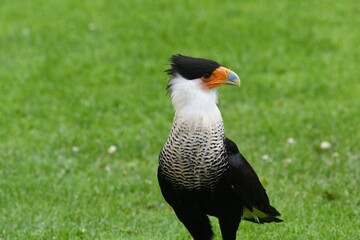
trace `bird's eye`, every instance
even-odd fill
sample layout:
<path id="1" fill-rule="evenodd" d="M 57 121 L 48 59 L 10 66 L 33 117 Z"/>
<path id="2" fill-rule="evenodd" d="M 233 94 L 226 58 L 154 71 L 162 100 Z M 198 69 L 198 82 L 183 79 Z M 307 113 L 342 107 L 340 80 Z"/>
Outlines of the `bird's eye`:
<path id="1" fill-rule="evenodd" d="M 208 78 L 212 75 L 210 73 L 208 73 L 202 76 L 205 78 Z"/>

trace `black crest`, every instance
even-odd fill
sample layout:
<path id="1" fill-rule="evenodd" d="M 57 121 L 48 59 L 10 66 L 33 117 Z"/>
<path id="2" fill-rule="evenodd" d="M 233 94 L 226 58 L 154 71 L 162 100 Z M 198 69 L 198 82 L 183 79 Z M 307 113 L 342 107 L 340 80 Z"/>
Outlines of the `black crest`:
<path id="1" fill-rule="evenodd" d="M 214 61 L 206 59 L 200 58 L 195 58 L 178 54 L 179 55 L 174 55 L 170 58 L 171 64 L 171 68 L 165 71 L 172 77 L 174 76 L 178 73 L 183 77 L 189 80 L 200 78 L 204 76 L 210 76 L 213 71 L 217 68 L 220 67 L 220 64 Z"/>

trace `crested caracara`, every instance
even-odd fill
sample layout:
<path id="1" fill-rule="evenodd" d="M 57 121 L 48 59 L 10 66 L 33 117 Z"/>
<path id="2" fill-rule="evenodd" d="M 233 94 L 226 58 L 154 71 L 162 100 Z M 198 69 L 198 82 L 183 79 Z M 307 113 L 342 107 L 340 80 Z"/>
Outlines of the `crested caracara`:
<path id="1" fill-rule="evenodd" d="M 216 87 L 224 85 L 240 86 L 240 79 L 237 74 L 214 61 L 200 58 L 194 58 L 175 54 L 171 59 L 171 68 L 166 71 L 170 77 L 167 88 L 170 94 L 175 113 L 173 125 L 167 140 L 159 156 L 158 179 L 161 191 L 165 199 L 172 207 L 179 219 L 185 226 L 195 240 L 207 240 L 212 238 L 213 234 L 208 215 L 218 217 L 223 240 L 235 240 L 238 227 L 242 219 L 256 223 L 281 222 L 280 213 L 270 205 L 268 197 L 254 170 L 239 151 L 235 143 L 225 136 L 223 120 L 217 104 L 217 98 Z"/>

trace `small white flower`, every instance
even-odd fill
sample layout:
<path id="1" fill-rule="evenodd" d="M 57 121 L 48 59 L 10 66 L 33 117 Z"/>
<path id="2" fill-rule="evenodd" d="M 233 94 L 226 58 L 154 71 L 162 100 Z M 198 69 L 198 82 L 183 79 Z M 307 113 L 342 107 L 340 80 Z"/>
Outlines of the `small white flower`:
<path id="1" fill-rule="evenodd" d="M 80 151 L 80 148 L 77 146 L 73 146 L 72 149 L 73 152 L 76 153 Z"/>
<path id="2" fill-rule="evenodd" d="M 293 138 L 288 138 L 287 140 L 287 144 L 292 145 L 296 143 L 295 139 Z"/>
<path id="3" fill-rule="evenodd" d="M 330 149 L 331 145 L 329 142 L 325 141 L 323 141 L 324 142 L 321 142 L 320 147 L 323 151 L 324 150 Z"/>
<path id="4" fill-rule="evenodd" d="M 109 150 L 107 150 L 109 154 L 112 154 L 116 152 L 117 151 L 117 147 L 113 145 L 112 145 L 107 149 Z"/>
<path id="5" fill-rule="evenodd" d="M 272 160 L 269 155 L 266 154 L 262 156 L 262 160 L 267 162 L 271 162 Z"/>

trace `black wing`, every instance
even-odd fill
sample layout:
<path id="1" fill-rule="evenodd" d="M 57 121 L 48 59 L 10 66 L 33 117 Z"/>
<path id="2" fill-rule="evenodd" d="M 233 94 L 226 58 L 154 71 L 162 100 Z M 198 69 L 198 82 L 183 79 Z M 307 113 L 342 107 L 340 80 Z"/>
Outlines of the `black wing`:
<path id="1" fill-rule="evenodd" d="M 275 208 L 270 205 L 266 192 L 254 170 L 239 151 L 235 143 L 225 137 L 225 145 L 228 156 L 227 159 L 229 164 L 229 168 L 225 174 L 225 179 L 227 183 L 231 187 L 232 191 L 236 197 L 244 206 L 243 215 L 243 219 L 257 223 L 272 222 L 272 221 L 281 222 L 282 220 L 276 217 L 281 215 Z"/>

